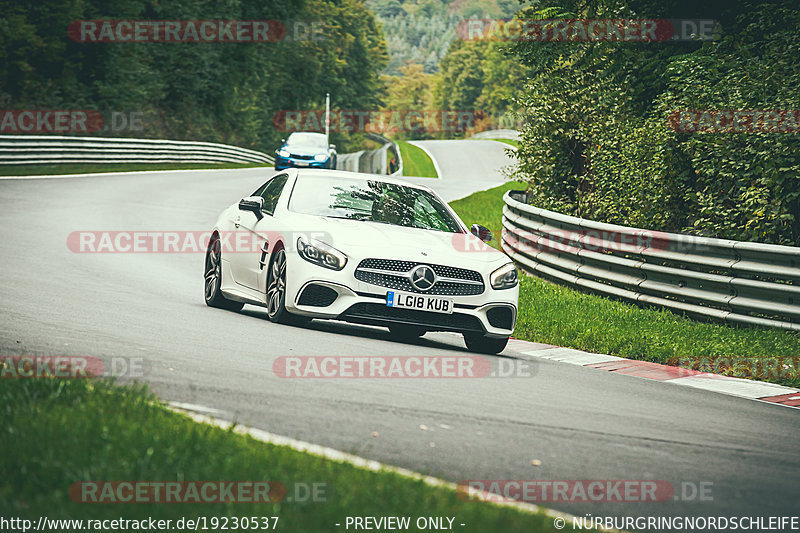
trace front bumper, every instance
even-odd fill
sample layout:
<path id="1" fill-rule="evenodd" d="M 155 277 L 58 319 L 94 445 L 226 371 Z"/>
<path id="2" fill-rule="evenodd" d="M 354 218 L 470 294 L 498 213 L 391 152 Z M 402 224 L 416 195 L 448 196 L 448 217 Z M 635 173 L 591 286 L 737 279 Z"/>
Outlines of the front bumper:
<path id="1" fill-rule="evenodd" d="M 418 326 L 430 331 L 479 332 L 492 337 L 508 337 L 513 333 L 517 312 L 518 286 L 511 289 L 494 290 L 487 283 L 483 294 L 467 296 L 446 296 L 454 301 L 453 314 L 447 314 L 390 307 L 386 306 L 386 293 L 392 289 L 360 281 L 354 277 L 355 261 L 349 261 L 343 270 L 335 271 L 316 266 L 293 254 L 287 272 L 287 290 L 286 307 L 291 313 L 311 317 L 345 320 L 351 322 L 383 326 L 402 324 Z"/>
<path id="2" fill-rule="evenodd" d="M 280 156 L 276 156 L 274 166 L 275 170 L 281 170 L 287 168 L 329 168 L 330 158 L 320 162 L 313 159 L 309 159 L 285 158 Z"/>

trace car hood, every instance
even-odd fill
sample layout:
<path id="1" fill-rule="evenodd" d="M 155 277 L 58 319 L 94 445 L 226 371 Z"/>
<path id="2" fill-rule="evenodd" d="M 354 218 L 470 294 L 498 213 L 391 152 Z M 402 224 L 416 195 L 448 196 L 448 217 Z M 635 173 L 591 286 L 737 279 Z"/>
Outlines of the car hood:
<path id="1" fill-rule="evenodd" d="M 328 150 L 324 147 L 309 145 L 293 144 L 291 145 L 284 145 L 283 148 L 287 150 L 292 154 L 301 155 L 307 155 L 328 154 Z"/>
<path id="2" fill-rule="evenodd" d="M 347 255 L 356 258 L 366 258 L 370 257 L 405 260 L 478 269 L 493 263 L 500 265 L 510 261 L 506 255 L 484 244 L 472 234 L 457 234 L 370 222 L 324 217 L 308 217 L 317 221 L 314 226 L 325 230 L 316 234 L 318 239 L 338 249 Z"/>

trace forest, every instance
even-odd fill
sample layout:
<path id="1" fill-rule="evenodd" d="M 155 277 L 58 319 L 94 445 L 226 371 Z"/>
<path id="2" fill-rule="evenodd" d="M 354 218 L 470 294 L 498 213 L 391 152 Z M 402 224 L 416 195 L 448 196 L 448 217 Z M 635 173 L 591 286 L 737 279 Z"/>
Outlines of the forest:
<path id="1" fill-rule="evenodd" d="M 246 0 L 161 2 L 157 0 L 36 0 L 0 0 L 0 110 L 101 110 L 105 116 L 135 116 L 138 130 L 116 132 L 122 136 L 212 141 L 272 152 L 285 134 L 272 125 L 277 112 L 289 109 L 324 109 L 326 92 L 331 94 L 333 106 L 341 108 L 370 109 L 379 105 L 380 74 L 388 60 L 385 42 L 375 17 L 360 0 L 272 0 L 266 3 Z M 158 42 L 92 41 L 75 38 L 76 21 L 266 21 L 282 28 L 275 39 L 208 42 Z M 315 33 L 296 29 L 316 28 Z"/>

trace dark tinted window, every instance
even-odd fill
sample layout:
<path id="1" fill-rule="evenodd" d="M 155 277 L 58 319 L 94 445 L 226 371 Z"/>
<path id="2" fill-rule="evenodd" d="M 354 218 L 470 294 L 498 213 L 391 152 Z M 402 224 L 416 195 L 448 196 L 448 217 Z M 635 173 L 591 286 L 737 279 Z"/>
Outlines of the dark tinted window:
<path id="1" fill-rule="evenodd" d="M 290 209 L 296 212 L 336 218 L 342 218 L 455 233 L 461 231 L 459 225 L 444 205 L 429 191 L 399 184 L 369 179 L 343 179 L 322 174 L 313 176 L 307 175 L 298 178 L 290 202 Z"/>
<path id="2" fill-rule="evenodd" d="M 273 214 L 288 177 L 285 173 L 280 175 L 276 176 L 266 183 L 254 193 L 254 196 L 261 196 L 264 200 L 262 211 L 267 214 L 271 215 Z"/>
<path id="3" fill-rule="evenodd" d="M 327 139 L 325 134 L 305 132 L 294 132 L 288 137 L 287 142 L 288 145 L 300 145 L 315 146 L 323 148 L 327 148 Z"/>

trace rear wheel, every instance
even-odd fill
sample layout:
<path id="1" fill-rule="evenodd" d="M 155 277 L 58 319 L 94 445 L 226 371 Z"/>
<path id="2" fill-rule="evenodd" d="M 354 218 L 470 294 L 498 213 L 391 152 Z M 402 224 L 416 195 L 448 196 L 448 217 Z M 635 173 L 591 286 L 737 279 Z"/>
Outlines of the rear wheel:
<path id="1" fill-rule="evenodd" d="M 427 331 L 423 328 L 417 326 L 413 326 L 401 324 L 389 326 L 389 329 L 391 336 L 399 340 L 414 340 L 424 335 Z"/>
<path id="2" fill-rule="evenodd" d="M 218 308 L 235 311 L 241 310 L 244 304 L 225 298 L 221 291 L 222 273 L 221 250 L 220 242 L 218 236 L 213 236 L 209 243 L 205 260 L 205 273 L 204 277 L 205 291 L 204 290 L 205 301 L 208 306 Z"/>
<path id="3" fill-rule="evenodd" d="M 467 349 L 472 352 L 491 354 L 497 354 L 503 351 L 507 344 L 509 339 L 508 337 L 498 338 L 483 336 L 485 335 L 479 333 L 465 332 L 464 334 L 464 339 Z"/>

